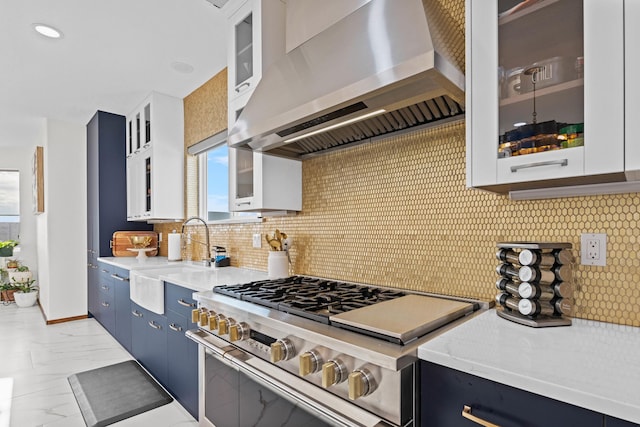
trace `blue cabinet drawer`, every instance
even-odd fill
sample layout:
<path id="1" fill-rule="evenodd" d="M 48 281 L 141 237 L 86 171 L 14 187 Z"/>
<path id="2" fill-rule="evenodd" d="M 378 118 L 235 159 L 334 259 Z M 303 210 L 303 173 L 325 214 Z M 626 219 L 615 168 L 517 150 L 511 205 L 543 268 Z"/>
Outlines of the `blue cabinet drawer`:
<path id="1" fill-rule="evenodd" d="M 172 311 L 191 320 L 191 311 L 197 307 L 196 301 L 192 297 L 194 291 L 165 281 L 165 307 L 166 311 Z M 191 323 L 186 327 L 192 327 L 193 323 Z"/>

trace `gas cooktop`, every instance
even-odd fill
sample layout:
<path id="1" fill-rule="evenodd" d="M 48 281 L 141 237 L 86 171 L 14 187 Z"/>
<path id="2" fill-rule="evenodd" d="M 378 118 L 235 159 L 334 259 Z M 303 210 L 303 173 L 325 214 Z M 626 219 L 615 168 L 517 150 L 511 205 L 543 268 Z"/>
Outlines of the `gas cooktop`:
<path id="1" fill-rule="evenodd" d="M 365 307 L 370 305 L 404 296 L 404 292 L 324 279 L 301 276 L 292 276 L 287 278 L 256 281 L 244 284 L 218 286 L 213 288 L 213 292 L 254 303 L 327 324 L 331 323 L 330 316 Z"/>

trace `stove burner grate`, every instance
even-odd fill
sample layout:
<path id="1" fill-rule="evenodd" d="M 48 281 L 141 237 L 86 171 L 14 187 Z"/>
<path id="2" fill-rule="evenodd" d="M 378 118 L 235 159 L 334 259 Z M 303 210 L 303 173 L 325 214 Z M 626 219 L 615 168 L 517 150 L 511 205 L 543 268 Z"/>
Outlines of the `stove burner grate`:
<path id="1" fill-rule="evenodd" d="M 380 302 L 403 296 L 404 292 L 365 286 L 356 284 L 320 279 L 304 276 L 292 276 L 287 278 L 257 281 L 244 284 L 219 286 L 213 288 L 213 292 L 239 299 L 330 325 L 329 317 L 333 315 L 364 307 Z"/>

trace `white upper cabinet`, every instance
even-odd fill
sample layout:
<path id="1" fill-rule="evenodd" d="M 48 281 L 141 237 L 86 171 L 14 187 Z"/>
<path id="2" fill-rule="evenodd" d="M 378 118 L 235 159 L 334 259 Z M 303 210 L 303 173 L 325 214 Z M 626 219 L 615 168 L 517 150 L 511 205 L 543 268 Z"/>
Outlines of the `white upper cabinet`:
<path id="1" fill-rule="evenodd" d="M 246 149 L 229 149 L 230 191 L 230 211 L 240 212 L 245 211 L 300 211 L 302 207 L 302 196 L 301 189 L 302 169 L 300 161 L 267 155 Z"/>
<path id="2" fill-rule="evenodd" d="M 283 2 L 271 0 L 247 0 L 245 1 L 236 1 L 227 5 L 229 15 L 228 22 L 229 45 L 227 53 L 228 57 L 228 96 L 229 102 L 246 93 L 254 91 L 257 82 L 261 79 L 263 70 L 284 53 L 285 11 Z"/>
<path id="3" fill-rule="evenodd" d="M 626 0 L 624 5 L 625 23 L 625 104 L 625 165 L 628 178 L 636 180 L 640 180 L 640 143 L 639 139 L 636 135 L 637 131 L 636 125 L 640 120 L 640 80 L 637 76 L 640 69 L 640 25 L 638 25 L 640 18 L 640 1 L 636 0 Z"/>
<path id="4" fill-rule="evenodd" d="M 231 129 L 250 98 L 262 75 L 269 65 L 285 54 L 285 4 L 277 0 L 247 0 L 229 3 L 226 7 L 229 12 L 228 85 L 228 127 Z M 257 212 L 278 211 L 299 211 L 302 207 L 302 186 L 301 161 L 281 158 L 270 155 L 243 149 L 229 148 L 229 208 L 230 212 L 249 211 Z"/>
<path id="5" fill-rule="evenodd" d="M 127 181 L 127 220 L 132 221 L 142 221 L 172 219 L 182 219 L 184 215 L 183 199 L 184 151 L 184 132 L 183 103 L 181 99 L 153 92 L 127 117 L 126 125 Z"/>
<path id="6" fill-rule="evenodd" d="M 621 178 L 625 170 L 624 106 L 624 61 L 623 0 L 503 0 L 479 1 L 467 0 L 466 104 L 467 140 L 467 185 L 499 192 L 512 190 L 598 182 Z"/>

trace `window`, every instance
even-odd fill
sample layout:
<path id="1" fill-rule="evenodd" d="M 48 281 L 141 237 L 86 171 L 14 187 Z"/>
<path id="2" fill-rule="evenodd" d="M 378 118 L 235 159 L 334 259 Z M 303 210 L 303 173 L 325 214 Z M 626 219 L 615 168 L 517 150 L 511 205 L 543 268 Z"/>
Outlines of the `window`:
<path id="1" fill-rule="evenodd" d="M 19 171 L 0 170 L 0 240 L 18 240 L 20 219 L 19 178 Z"/>
<path id="2" fill-rule="evenodd" d="M 253 220 L 257 218 L 257 213 L 243 213 L 229 212 L 229 164 L 228 147 L 226 142 L 217 145 L 203 153 L 199 154 L 200 175 L 199 179 L 200 187 L 200 215 L 209 222 L 214 221 L 227 220 Z"/>

